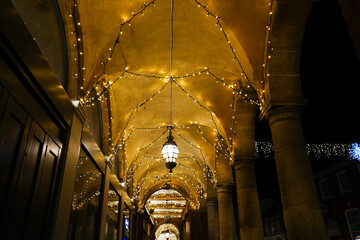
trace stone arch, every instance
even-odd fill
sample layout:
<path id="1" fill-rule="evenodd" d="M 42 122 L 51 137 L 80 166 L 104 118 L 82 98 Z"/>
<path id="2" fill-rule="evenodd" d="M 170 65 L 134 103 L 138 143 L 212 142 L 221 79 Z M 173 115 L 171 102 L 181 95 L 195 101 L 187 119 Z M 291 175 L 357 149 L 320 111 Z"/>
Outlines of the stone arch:
<path id="1" fill-rule="evenodd" d="M 159 190 L 163 186 L 166 181 L 162 181 L 158 183 L 153 185 L 139 200 L 139 208 L 143 207 L 149 197 L 155 192 Z M 193 198 L 189 192 L 178 183 L 176 183 L 171 185 L 171 188 L 177 191 L 181 194 L 182 194 L 185 199 L 191 203 L 192 203 L 195 205 L 194 201 L 191 199 Z"/>
<path id="2" fill-rule="evenodd" d="M 266 60 L 265 79 L 265 86 L 264 101 L 262 109 L 262 114 L 274 106 L 292 105 L 301 106 L 305 104 L 302 94 L 300 78 L 300 57 L 302 40 L 304 31 L 313 2 L 312 0 L 298 1 L 275 1 L 273 5 L 271 26 L 267 26 L 272 30 L 268 30 L 267 41 L 267 48 L 264 55 Z"/>
<path id="3" fill-rule="evenodd" d="M 179 232 L 180 226 L 177 225 L 179 224 L 174 223 L 170 223 L 165 220 L 156 225 L 153 230 L 151 234 L 151 237 L 155 239 L 157 239 L 158 235 L 159 234 L 166 229 L 168 229 L 173 233 L 176 235 L 177 239 L 180 239 L 180 230 Z"/>

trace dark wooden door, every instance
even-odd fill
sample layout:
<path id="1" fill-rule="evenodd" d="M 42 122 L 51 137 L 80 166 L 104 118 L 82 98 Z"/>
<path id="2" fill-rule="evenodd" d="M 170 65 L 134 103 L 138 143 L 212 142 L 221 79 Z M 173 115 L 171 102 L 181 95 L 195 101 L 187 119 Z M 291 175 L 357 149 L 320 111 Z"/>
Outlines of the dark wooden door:
<path id="1" fill-rule="evenodd" d="M 61 149 L 31 117 L 4 89 L 0 88 L 0 169 L 1 233 L 1 239 L 47 239 L 50 227 L 52 207 L 54 203 L 54 198 L 59 161 Z"/>
<path id="2" fill-rule="evenodd" d="M 7 208 L 7 203 L 9 200 L 9 194 L 11 189 L 11 185 L 20 151 L 23 153 L 25 148 L 28 128 L 26 125 L 29 125 L 28 115 L 25 111 L 14 99 L 10 97 L 6 90 L 2 89 L 0 97 L 0 216 L 0 220 L 3 220 L 4 212 Z"/>
<path id="3" fill-rule="evenodd" d="M 58 163 L 60 152 L 60 148 L 52 139 L 48 137 L 46 141 L 47 144 L 45 154 L 40 166 L 39 173 L 37 177 L 36 188 L 34 192 L 31 209 L 27 226 L 26 239 L 48 239 L 49 230 L 50 226 L 49 225 L 50 217 L 48 213 L 50 212 L 51 205 L 54 192 L 54 184 L 56 177 Z"/>
<path id="4" fill-rule="evenodd" d="M 8 205 L 8 214 L 6 214 L 6 231 L 8 235 L 7 238 L 23 239 L 24 237 L 26 226 L 29 219 L 30 208 L 36 187 L 36 181 L 38 177 L 41 163 L 41 161 L 45 153 L 45 149 L 44 147 L 46 134 L 33 120 L 27 142 L 26 149 L 22 157 L 21 164 L 19 161 L 18 165 L 21 165 L 18 174 L 15 173 L 12 186 L 12 192 L 10 195 L 10 202 Z M 37 219 L 33 219 L 33 221 L 37 221 Z"/>

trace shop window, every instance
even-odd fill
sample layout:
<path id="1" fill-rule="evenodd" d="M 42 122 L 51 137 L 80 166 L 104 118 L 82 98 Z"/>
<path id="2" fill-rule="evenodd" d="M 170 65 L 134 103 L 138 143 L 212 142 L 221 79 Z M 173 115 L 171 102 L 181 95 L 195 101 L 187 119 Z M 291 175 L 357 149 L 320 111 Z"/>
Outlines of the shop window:
<path id="1" fill-rule="evenodd" d="M 359 239 L 360 237 L 360 213 L 359 208 L 355 208 L 353 209 L 345 210 L 345 214 L 347 221 L 348 226 L 350 234 L 352 238 L 352 240 Z"/>
<path id="2" fill-rule="evenodd" d="M 81 149 L 76 171 L 76 178 L 73 193 L 72 205 L 68 230 L 67 240 L 90 240 L 97 239 L 99 222 L 99 212 L 100 192 L 103 175 L 98 169 L 96 165 L 85 152 Z"/>
<path id="3" fill-rule="evenodd" d="M 271 234 L 269 222 L 269 220 L 267 219 L 264 220 L 265 231 L 265 235 L 267 236 Z"/>
<path id="4" fill-rule="evenodd" d="M 282 233 L 283 231 L 283 224 L 282 219 L 280 215 L 277 215 L 275 219 L 276 221 L 276 229 L 277 233 Z"/>
<path id="5" fill-rule="evenodd" d="M 129 240 L 130 238 L 130 209 L 124 202 L 123 217 L 123 240 Z"/>
<path id="6" fill-rule="evenodd" d="M 108 195 L 108 201 L 107 216 L 105 240 L 111 240 L 118 239 L 119 219 L 119 209 L 120 197 L 119 195 L 111 184 L 110 185 Z"/>
<path id="7" fill-rule="evenodd" d="M 270 219 L 270 228 L 271 234 L 275 234 L 276 233 L 276 229 L 275 218 L 273 217 L 271 218 Z"/>
<path id="8" fill-rule="evenodd" d="M 339 186 L 341 193 L 343 193 L 348 192 L 352 190 L 351 188 L 351 184 L 350 183 L 348 174 L 346 170 L 344 170 L 336 174 Z"/>
<path id="9" fill-rule="evenodd" d="M 323 200 L 327 199 L 331 197 L 330 186 L 329 188 L 328 179 L 326 178 L 324 178 L 319 180 L 319 186 L 321 195 Z"/>

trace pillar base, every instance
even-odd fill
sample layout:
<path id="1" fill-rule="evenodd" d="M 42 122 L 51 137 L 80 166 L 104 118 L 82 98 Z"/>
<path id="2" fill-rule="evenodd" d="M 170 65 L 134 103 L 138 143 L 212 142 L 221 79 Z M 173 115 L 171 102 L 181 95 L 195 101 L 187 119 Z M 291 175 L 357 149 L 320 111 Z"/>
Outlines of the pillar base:
<path id="1" fill-rule="evenodd" d="M 235 222 L 234 209 L 233 207 L 232 192 L 234 185 L 229 183 L 230 184 L 224 185 L 218 185 L 216 186 L 218 198 L 219 221 L 220 231 L 220 240 L 234 240 L 238 239 L 236 235 Z"/>
<path id="2" fill-rule="evenodd" d="M 264 239 L 262 221 L 257 189 L 255 174 L 255 163 L 258 156 L 235 156 L 235 160 L 233 164 L 235 170 L 236 184 L 237 196 L 239 213 L 240 231 L 241 239 L 261 240 Z"/>
<path id="3" fill-rule="evenodd" d="M 284 220 L 287 233 L 289 239 L 325 240 L 327 237 L 326 231 L 321 212 L 316 189 L 311 168 L 310 162 L 308 158 L 301 126 L 300 113 L 300 109 L 294 106 L 287 106 L 273 109 L 269 111 L 266 117 L 269 123 L 271 130 L 280 189 L 282 200 Z"/>

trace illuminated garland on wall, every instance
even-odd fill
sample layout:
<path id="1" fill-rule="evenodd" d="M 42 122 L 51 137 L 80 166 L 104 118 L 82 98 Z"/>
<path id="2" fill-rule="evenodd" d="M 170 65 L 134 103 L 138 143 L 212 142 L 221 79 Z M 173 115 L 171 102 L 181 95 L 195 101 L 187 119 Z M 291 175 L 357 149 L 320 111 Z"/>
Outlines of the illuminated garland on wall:
<path id="1" fill-rule="evenodd" d="M 197 176 L 195 172 L 194 175 L 197 182 L 197 184 L 194 183 L 189 176 L 185 174 L 180 172 L 177 172 L 170 175 L 168 176 L 180 176 L 184 178 L 186 178 L 185 183 L 189 184 L 194 188 L 199 198 L 204 197 L 204 195 L 206 191 L 206 186 L 202 185 L 201 182 Z M 133 195 L 134 198 L 140 194 L 141 188 L 142 190 L 146 182 L 146 180 L 154 178 L 158 178 L 160 176 L 148 176 L 149 172 L 149 167 L 145 174 L 137 184 L 136 187 L 134 183 L 134 185 L 135 191 Z M 180 182 L 183 182 L 185 180 L 180 180 Z M 186 165 L 181 164 L 180 165 L 184 166 Z M 187 184 L 184 184 L 184 185 L 185 186 Z M 164 174 L 167 175 L 169 174 Z"/>
<path id="2" fill-rule="evenodd" d="M 78 176 L 75 181 L 75 187 L 82 182 L 86 182 L 81 184 L 84 188 L 78 195 L 78 193 L 74 191 L 73 193 L 72 204 L 72 209 L 74 210 L 78 210 L 82 208 L 85 204 L 91 201 L 94 197 L 98 197 L 100 194 L 100 192 L 98 188 L 92 195 L 88 196 L 87 195 L 89 194 L 88 190 L 91 184 L 96 181 L 101 180 L 101 176 L 103 176 L 99 173 L 89 172 Z"/>
<path id="3" fill-rule="evenodd" d="M 164 86 L 159 90 L 155 92 L 152 96 L 145 100 L 134 108 L 132 110 L 129 117 L 128 117 L 122 132 L 119 132 L 119 141 L 116 145 L 116 151 L 119 151 L 122 147 L 125 151 L 125 164 L 126 162 L 126 145 L 130 138 L 132 133 L 135 128 L 131 128 L 129 134 L 126 134 L 126 130 L 129 124 L 131 119 L 134 117 L 134 113 L 140 109 L 138 108 L 145 106 L 148 102 L 152 101 L 154 97 L 156 97 L 159 93 L 163 91 L 169 82 L 166 82 Z M 214 114 L 210 108 L 203 104 L 198 100 L 191 95 L 179 84 L 174 80 L 175 85 L 181 89 L 187 96 L 189 98 L 192 100 L 209 113 L 211 117 L 209 120 L 214 123 L 215 131 L 217 134 L 219 133 L 216 122 L 214 118 Z M 224 154 L 228 157 L 231 158 L 228 148 L 220 151 L 216 146 L 215 144 L 212 144 L 220 154 Z M 198 127 L 198 131 L 203 135 L 202 138 L 206 140 L 207 143 L 211 144 L 211 143 L 208 139 L 202 132 L 200 128 L 196 123 Z M 152 128 L 149 129 L 157 129 L 167 127 L 165 126 L 156 126 Z M 196 146 L 189 141 L 185 139 L 185 141 L 186 141 L 198 149 L 199 147 L 200 146 Z M 147 148 L 153 145 L 153 143 L 151 143 Z M 178 127 L 176 124 L 174 128 Z M 153 76 L 151 77 L 155 77 L 157 76 Z M 202 151 L 201 154 L 203 156 Z M 182 137 L 181 135 L 178 136 Z"/>
<path id="4" fill-rule="evenodd" d="M 133 162 L 126 171 L 126 182 L 129 186 L 130 178 L 131 178 L 133 182 L 133 188 L 137 189 L 137 188 L 134 182 L 135 176 L 136 171 L 142 163 L 142 160 L 146 158 L 152 158 L 156 160 L 161 159 L 160 157 L 143 157 L 138 165 L 135 164 L 139 156 L 140 152 L 147 149 L 162 138 L 168 130 L 165 130 L 159 137 L 146 146 L 138 150 L 137 154 L 134 158 Z M 200 168 L 202 170 L 205 181 L 207 183 L 207 177 L 213 178 L 213 174 L 209 174 L 210 168 L 206 165 L 206 160 L 202 152 L 200 147 L 193 144 L 191 142 L 181 135 L 174 129 L 176 133 L 180 137 L 187 143 L 199 150 L 204 162 L 203 164 L 200 164 L 194 156 L 179 157 L 179 160 L 184 159 L 193 158 Z M 190 181 L 192 186 L 195 186 L 195 189 L 199 196 L 202 196 L 207 192 L 203 189 L 206 189 L 206 187 L 202 185 L 195 171 L 191 168 L 192 169 L 195 177 L 197 181 L 201 186 L 201 188 L 198 187 Z M 148 165 L 148 170 L 152 166 L 164 162 L 161 160 L 155 162 Z M 199 132 L 204 136 L 197 123 L 187 126 L 188 127 L 193 126 L 197 126 Z M 179 165 L 189 168 L 189 167 L 179 162 Z M 150 130 L 145 128 L 139 128 L 142 130 Z M 123 149 L 126 150 L 126 141 Z M 154 128 L 149 129 L 159 129 L 159 127 Z M 129 138 L 132 132 L 128 135 L 128 139 Z M 145 176 L 149 173 L 146 172 Z M 132 128 L 133 130 L 137 128 Z M 134 197 L 136 195 L 136 191 L 135 193 Z M 126 152 L 124 155 L 126 156 Z M 180 126 L 183 127 L 185 126 Z M 214 180 L 209 180 L 212 181 Z"/>
<path id="5" fill-rule="evenodd" d="M 126 24 L 130 25 L 132 20 L 138 15 L 142 15 L 146 8 L 150 6 L 155 6 L 155 0 L 147 4 L 144 3 L 144 6 L 142 10 L 133 14 L 132 18 L 126 21 L 121 24 L 119 33 L 115 42 L 112 48 L 109 48 L 110 53 L 108 58 L 105 62 L 101 63 L 103 66 L 103 70 L 99 76 L 95 76 L 96 80 L 95 89 L 99 90 L 97 85 L 102 86 L 101 91 L 98 91 L 96 97 L 82 99 L 82 102 L 86 105 L 93 104 L 95 100 L 101 101 L 108 100 L 110 96 L 106 97 L 105 95 L 108 91 L 116 82 L 127 74 L 135 75 L 139 77 L 156 78 L 161 80 L 163 77 L 152 75 L 142 74 L 131 72 L 127 69 L 118 77 L 113 82 L 109 81 L 107 82 L 102 80 L 101 77 L 106 76 L 106 67 L 111 58 L 116 47 L 120 42 L 120 35 L 122 35 L 123 28 Z M 235 95 L 241 95 L 245 101 L 248 101 L 259 105 L 259 102 L 249 99 L 248 96 L 235 86 L 226 83 L 224 79 L 216 76 L 206 68 L 204 71 L 191 74 L 187 74 L 184 76 L 176 76 L 175 79 L 179 78 L 183 79 L 189 77 L 199 75 L 205 73 L 210 75 L 223 85 L 233 90 L 233 99 L 236 99 Z M 207 12 L 207 16 L 211 16 L 217 19 L 216 25 L 220 28 L 234 56 L 233 60 L 237 62 L 242 70 L 241 75 L 249 82 L 248 76 L 244 70 L 239 59 L 236 55 L 235 50 L 232 46 L 228 38 L 229 37 L 224 30 L 220 21 L 220 18 L 209 11 L 207 8 L 196 0 L 194 1 Z M 140 104 L 132 110 L 129 117 L 126 122 L 124 129 L 120 135 L 121 143 L 116 144 L 117 150 L 123 146 L 126 150 L 126 142 L 130 139 L 131 133 L 126 136 L 125 130 L 126 130 L 130 121 L 134 115 L 134 112 L 140 107 L 144 105 L 164 89 L 168 83 L 168 81 L 164 86 L 151 97 Z M 214 124 L 217 132 L 217 125 L 213 118 L 214 113 L 205 105 L 204 105 L 198 100 L 193 97 L 180 85 L 175 81 L 173 82 L 190 98 L 211 114 L 211 120 Z M 235 131 L 234 126 L 236 122 L 233 120 L 231 129 L 230 140 L 230 150 L 228 147 L 225 155 L 231 159 L 230 153 L 232 150 L 232 142 Z M 203 136 L 204 140 L 215 147 L 217 153 L 222 153 L 215 143 L 211 143 L 201 131 L 198 125 L 197 126 L 199 131 Z M 109 141 L 113 147 L 111 133 L 109 133 Z M 233 116 L 235 112 L 234 101 L 231 106 L 233 110 Z M 110 117 L 109 121 L 114 120 L 111 116 L 111 108 L 109 107 Z M 190 142 L 188 143 L 197 148 L 199 147 Z M 90 94 L 88 91 L 87 98 Z M 109 131 L 111 131 L 110 123 Z M 201 151 L 201 155 L 205 158 Z M 125 152 L 125 159 L 126 157 L 126 151 Z"/>
<path id="6" fill-rule="evenodd" d="M 73 58 L 73 61 L 75 61 L 77 66 L 77 70 L 74 74 L 75 80 L 79 79 L 80 81 L 79 80 L 80 91 L 83 91 L 83 84 L 85 80 L 83 76 L 83 72 L 86 68 L 82 67 L 84 62 L 84 57 L 83 50 L 84 48 L 82 40 L 82 27 L 80 19 L 80 15 L 78 9 L 78 5 L 76 0 L 73 0 L 72 3 L 71 10 L 68 14 L 68 16 L 72 19 L 74 27 L 74 30 L 70 32 L 74 37 L 75 39 L 75 43 L 71 46 L 76 49 L 76 57 Z"/>
<path id="7" fill-rule="evenodd" d="M 173 174 L 175 173 L 171 174 L 172 175 L 166 174 L 165 175 L 158 177 L 153 177 L 147 176 L 145 180 L 156 178 L 154 179 L 156 180 L 145 189 L 144 190 L 144 194 L 143 192 L 142 196 L 146 196 L 152 187 L 158 183 L 164 180 L 166 180 L 164 182 L 168 181 L 169 179 L 169 177 L 171 177 L 181 182 L 184 181 Z M 194 196 L 193 196 L 192 192 L 188 189 L 187 184 L 184 184 L 185 190 L 189 193 L 190 199 L 193 201 L 188 201 L 190 200 L 186 199 L 189 203 L 194 209 L 198 209 L 200 206 L 200 202 L 194 198 L 196 197 Z M 140 198 L 140 191 L 138 191 L 136 195 L 136 196 L 133 197 L 139 201 L 139 206 L 141 206 L 145 203 L 142 202 L 143 199 Z M 179 173 L 176 174 L 179 175 Z M 143 189 L 142 186 L 141 189 Z"/>
<path id="8" fill-rule="evenodd" d="M 95 87 L 101 84 L 103 78 L 101 77 L 106 77 L 106 67 L 110 60 L 115 50 L 117 45 L 120 43 L 120 39 L 123 34 L 123 30 L 124 26 L 128 25 L 130 26 L 132 21 L 139 15 L 144 15 L 144 11 L 150 6 L 155 6 L 155 0 L 154 0 L 146 4 L 145 2 L 142 9 L 136 13 L 132 12 L 132 17 L 128 20 L 120 24 L 119 31 L 113 46 L 109 48 L 109 55 L 105 61 L 101 62 L 103 69 L 101 73 L 95 77 L 96 80 Z M 248 74 L 245 71 L 239 59 L 236 54 L 234 49 L 229 39 L 229 35 L 225 31 L 220 20 L 220 18 L 208 10 L 207 6 L 203 5 L 196 0 L 194 0 L 198 7 L 202 7 L 206 12 L 206 16 L 210 16 L 216 18 L 216 24 L 222 32 L 227 43 L 233 55 L 233 60 L 237 62 L 241 70 L 240 74 L 243 78 L 247 80 L 249 84 L 246 86 L 250 89 L 251 85 L 249 82 Z M 87 99 L 90 93 L 89 90 L 83 99 L 83 101 L 86 103 L 94 101 Z M 106 88 L 111 85 L 111 83 L 105 83 L 104 86 Z M 189 76 L 191 74 L 186 74 Z M 259 91 L 259 89 L 256 90 Z"/>
<path id="9" fill-rule="evenodd" d="M 273 0 L 272 0 L 268 3 L 269 5 L 269 20 L 267 25 L 265 26 L 266 30 L 265 34 L 266 38 L 265 45 L 265 51 L 263 63 L 264 74 L 263 78 L 268 81 L 270 80 L 268 79 L 270 75 L 268 72 L 269 62 L 271 58 L 271 53 L 274 49 L 271 45 L 271 28 L 273 20 Z M 259 95 L 260 100 L 262 100 L 260 107 L 260 111 L 265 102 L 264 103 L 265 99 L 264 96 L 265 90 L 263 89 L 261 93 Z M 261 81 L 262 83 L 264 82 L 262 81 Z"/>
<path id="10" fill-rule="evenodd" d="M 144 3 L 143 9 L 136 13 L 132 13 L 133 16 L 128 20 L 121 23 L 118 35 L 114 44 L 112 48 L 109 48 L 110 54 L 106 61 L 102 62 L 103 70 L 98 77 L 96 76 L 97 81 L 95 85 L 95 89 L 98 89 L 98 85 L 102 82 L 101 76 L 106 76 L 106 67 L 108 62 L 110 61 L 116 47 L 120 42 L 120 38 L 123 33 L 123 28 L 126 24 L 131 25 L 131 21 L 138 15 L 143 15 L 144 11 L 150 6 L 155 6 L 155 0 L 147 4 Z M 208 10 L 207 7 L 195 0 L 199 7 L 202 7 L 206 11 L 207 15 L 216 18 L 216 25 L 220 28 L 231 51 L 234 56 L 233 60 L 236 60 L 242 71 L 241 73 L 244 77 L 242 78 L 249 80 L 247 75 L 242 66 L 240 61 L 237 56 L 233 47 L 228 39 L 229 35 L 225 31 L 221 23 L 220 18 Z M 254 103 L 259 104 L 258 102 L 247 98 L 246 94 L 243 94 L 241 90 L 237 90 L 235 86 L 227 84 L 224 79 L 216 76 L 205 67 L 205 70 L 195 73 L 191 74 L 187 74 L 184 76 L 177 76 L 175 77 L 183 79 L 187 77 L 194 76 L 204 73 L 209 74 L 219 82 L 233 90 L 233 94 L 240 94 L 244 99 L 249 100 L 250 103 Z M 161 80 L 164 76 L 161 77 L 153 75 L 141 74 L 127 71 L 127 67 L 126 70 L 113 82 L 110 81 L 102 83 L 104 89 L 100 92 L 97 92 L 97 100 L 101 101 L 104 99 L 103 94 L 108 93 L 108 89 L 119 79 L 125 76 L 125 73 L 130 73 L 131 75 L 142 76 L 149 78 L 157 78 Z M 177 82 L 176 84 L 179 88 L 187 94 L 187 96 L 191 98 L 207 111 L 210 111 L 208 107 L 200 103 L 200 101 L 192 97 L 187 93 L 185 89 L 181 87 Z M 86 100 L 82 99 L 80 100 L 86 105 L 93 102 L 95 99 L 94 97 Z M 231 139 L 230 152 L 232 149 L 232 136 L 234 131 L 232 126 L 230 141 Z M 110 145 L 113 146 L 111 132 L 110 132 L 109 137 Z M 134 109 L 133 109 L 128 120 L 126 125 L 127 125 L 131 118 L 132 118 Z M 144 104 L 152 99 L 152 98 L 145 100 L 143 104 L 139 105 L 137 108 Z M 216 126 L 216 124 L 211 114 L 212 120 Z M 111 129 L 111 124 L 109 124 L 109 132 Z M 110 119 L 112 123 L 112 119 L 110 112 Z M 124 132 L 127 126 L 124 127 L 123 133 Z M 109 106 L 109 112 L 111 109 Z"/>
<path id="11" fill-rule="evenodd" d="M 320 159 L 324 158 L 328 159 L 335 158 L 342 158 L 347 159 L 360 160 L 360 143 L 345 144 L 335 143 L 321 143 L 319 144 L 306 144 L 307 154 L 312 157 L 316 159 Z M 274 149 L 272 143 L 268 142 L 255 142 L 255 149 L 258 155 L 263 156 L 266 158 L 272 158 L 274 155 Z"/>

